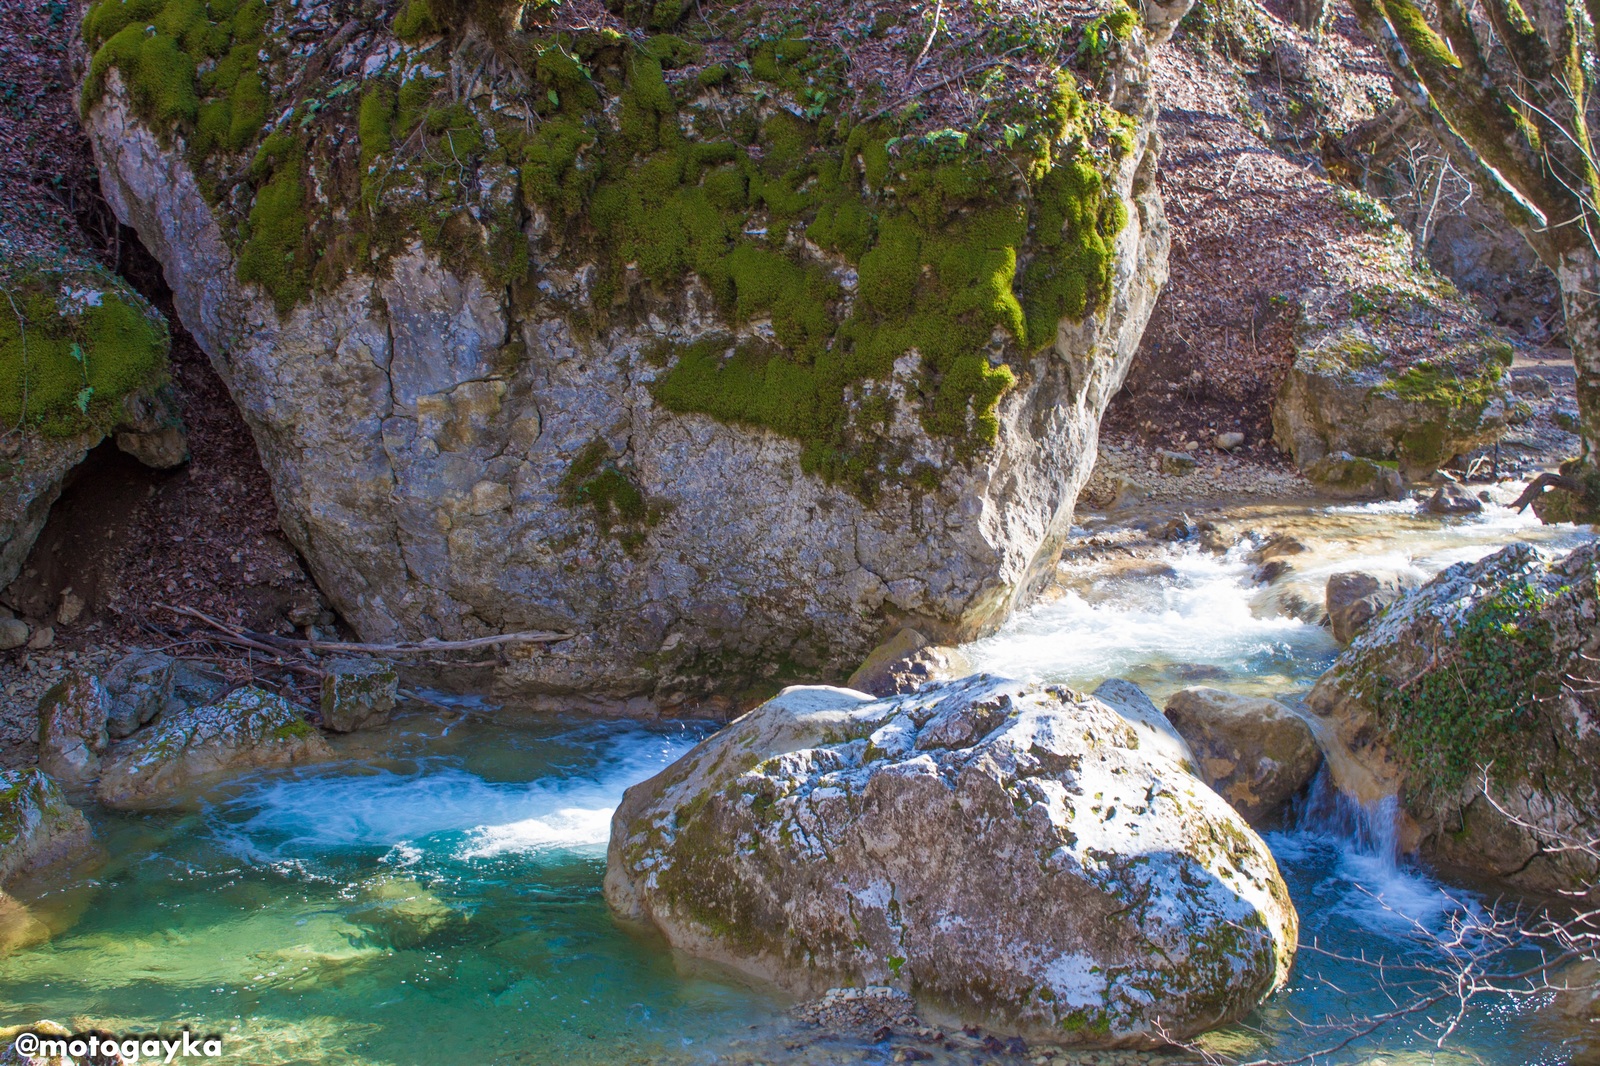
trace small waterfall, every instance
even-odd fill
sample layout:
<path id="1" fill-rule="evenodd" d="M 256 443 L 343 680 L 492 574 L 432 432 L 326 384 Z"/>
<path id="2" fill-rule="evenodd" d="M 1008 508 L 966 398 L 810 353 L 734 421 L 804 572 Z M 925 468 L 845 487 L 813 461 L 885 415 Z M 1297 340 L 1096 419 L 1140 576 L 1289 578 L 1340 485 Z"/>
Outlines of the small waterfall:
<path id="1" fill-rule="evenodd" d="M 1364 804 L 1338 788 L 1326 763 L 1319 770 L 1306 794 L 1295 801 L 1291 809 L 1290 823 L 1298 832 L 1334 838 L 1347 842 L 1350 849 L 1361 855 L 1381 860 L 1389 867 L 1396 868 L 1401 857 L 1399 839 L 1399 808 L 1397 798 L 1391 794 Z"/>

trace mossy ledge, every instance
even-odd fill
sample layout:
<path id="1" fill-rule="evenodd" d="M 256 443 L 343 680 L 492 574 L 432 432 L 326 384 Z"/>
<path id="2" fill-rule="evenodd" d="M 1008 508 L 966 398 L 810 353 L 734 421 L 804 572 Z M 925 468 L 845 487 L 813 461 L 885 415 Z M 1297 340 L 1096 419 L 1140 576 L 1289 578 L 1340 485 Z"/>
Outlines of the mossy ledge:
<path id="1" fill-rule="evenodd" d="M 120 280 L 93 265 L 22 260 L 0 269 L 0 289 L 6 300 L 0 307 L 0 421 L 5 427 L 52 438 L 71 438 L 90 431 L 109 432 L 123 417 L 122 401 L 129 393 L 158 386 L 166 379 L 170 338 L 162 316 Z"/>
<path id="2" fill-rule="evenodd" d="M 1059 323 L 1092 315 L 1110 299 L 1116 241 L 1128 212 L 1111 179 L 1134 151 L 1139 119 L 1108 104 L 1118 52 L 1137 47 L 1138 17 L 1119 0 L 1091 17 L 993 5 L 976 40 L 927 33 L 918 7 L 886 1 L 844 13 L 750 6 L 613 3 L 608 17 L 571 30 L 559 4 L 508 5 L 489 0 L 408 0 L 395 6 L 336 1 L 318 31 L 283 0 L 98 0 L 81 23 L 91 58 L 82 105 L 92 110 L 117 72 L 135 115 L 189 161 L 232 246 L 238 278 L 268 294 L 282 317 L 354 274 L 375 274 L 417 240 L 456 273 L 476 273 L 530 307 L 551 268 L 593 269 L 587 297 L 562 313 L 592 333 L 639 322 L 650 302 L 703 290 L 725 329 L 662 342 L 653 394 L 664 408 L 772 430 L 800 442 L 802 467 L 870 502 L 886 487 L 936 488 L 946 467 L 982 455 L 998 438 L 997 404 L 1034 354 L 1054 343 Z M 930 63 L 969 72 L 967 92 L 921 94 L 859 81 L 866 57 L 895 72 Z M 943 454 L 919 453 L 891 430 L 904 404 Z"/>

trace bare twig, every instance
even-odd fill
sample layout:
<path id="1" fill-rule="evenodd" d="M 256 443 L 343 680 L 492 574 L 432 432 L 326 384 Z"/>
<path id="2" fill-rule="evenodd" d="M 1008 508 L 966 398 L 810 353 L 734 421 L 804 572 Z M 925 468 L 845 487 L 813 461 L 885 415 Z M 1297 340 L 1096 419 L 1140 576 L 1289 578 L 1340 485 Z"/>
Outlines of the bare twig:
<path id="1" fill-rule="evenodd" d="M 158 608 L 173 614 L 199 621 L 238 640 L 247 640 L 260 649 L 274 652 L 293 651 L 387 655 L 408 655 L 470 650 L 520 643 L 554 643 L 574 638 L 577 634 L 545 631 L 529 631 L 450 641 L 431 638 L 417 642 L 377 643 L 332 642 L 293 639 L 258 633 L 229 625 L 191 608 L 156 604 Z"/>

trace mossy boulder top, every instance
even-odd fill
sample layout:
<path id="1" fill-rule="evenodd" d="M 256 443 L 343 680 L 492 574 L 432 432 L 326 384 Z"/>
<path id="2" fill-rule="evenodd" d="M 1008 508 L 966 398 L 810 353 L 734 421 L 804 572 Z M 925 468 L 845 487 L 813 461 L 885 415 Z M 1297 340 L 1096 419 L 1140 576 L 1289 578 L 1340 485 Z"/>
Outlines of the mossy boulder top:
<path id="1" fill-rule="evenodd" d="M 296 707 L 279 695 L 246 685 L 212 704 L 164 715 L 154 725 L 113 747 L 106 755 L 94 794 L 104 806 L 120 809 L 140 809 L 175 805 L 194 798 L 206 786 L 248 770 L 292 766 L 324 760 L 333 757 L 327 744 Z"/>
<path id="2" fill-rule="evenodd" d="M 1600 546 L 1590 543 L 1556 559 L 1525 545 L 1514 545 L 1477 562 L 1458 562 L 1415 591 L 1406 592 L 1355 639 L 1307 697 L 1307 706 L 1330 722 L 1328 764 L 1339 787 L 1367 803 L 1392 794 L 1402 800 L 1402 840 L 1446 864 L 1533 891 L 1593 890 L 1600 870 L 1591 854 L 1560 847 L 1561 839 L 1591 841 L 1600 830 L 1600 719 L 1588 664 L 1600 653 Z"/>
<path id="3" fill-rule="evenodd" d="M 1285 979 L 1296 945 L 1297 918 L 1269 849 L 1236 813 L 1134 724 L 1091 696 L 979 675 L 880 700 L 847 689 L 794 687 L 724 729 L 656 777 L 629 790 L 614 817 L 605 886 L 607 899 L 622 916 L 652 924 L 683 950 L 734 965 L 804 995 L 835 986 L 890 985 L 908 991 L 930 1017 L 1065 1044 L 1154 1045 L 1237 1019 Z"/>
<path id="4" fill-rule="evenodd" d="M 522 648 L 497 666 L 494 684 L 571 709 L 573 696 L 641 710 L 717 698 L 749 703 L 800 677 L 842 676 L 900 625 L 945 642 L 990 628 L 1049 577 L 1089 465 L 1100 414 L 1122 379 L 1166 273 L 1167 235 L 1155 182 L 1150 54 L 1175 13 L 1152 7 L 1153 27 L 1124 3 L 945 5 L 937 33 L 922 5 L 896 0 L 856 5 L 513 4 L 420 0 L 389 6 L 256 0 L 99 0 L 86 10 L 84 112 L 110 204 L 163 263 L 178 313 L 222 374 L 256 436 L 288 533 L 343 617 L 373 642 L 539 629 L 576 633 L 557 648 Z"/>

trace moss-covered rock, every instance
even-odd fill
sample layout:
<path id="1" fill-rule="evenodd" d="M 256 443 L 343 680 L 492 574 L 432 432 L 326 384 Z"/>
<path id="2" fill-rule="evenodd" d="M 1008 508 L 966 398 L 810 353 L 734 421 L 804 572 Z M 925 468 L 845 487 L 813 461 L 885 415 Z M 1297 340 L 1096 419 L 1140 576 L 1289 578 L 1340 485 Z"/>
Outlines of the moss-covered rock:
<path id="1" fill-rule="evenodd" d="M 1359 459 L 1397 463 L 1400 473 L 1411 480 L 1425 477 L 1457 455 L 1494 440 L 1503 429 L 1507 402 L 1501 383 L 1513 355 L 1508 344 L 1493 338 L 1470 339 L 1450 346 L 1426 360 L 1406 363 L 1383 343 L 1381 335 L 1357 322 L 1341 329 L 1325 331 L 1306 337 L 1272 408 L 1275 441 L 1304 471 L 1331 454 L 1346 453 Z"/>
<path id="2" fill-rule="evenodd" d="M 170 342 L 164 319 L 125 282 L 66 250 L 50 258 L 36 252 L 18 252 L 0 237 L 0 242 L 0 389 L 0 543 L 0 587 L 17 575 L 69 473 L 96 444 L 109 437 L 142 461 L 159 468 L 173 467 L 188 458 L 181 424 L 166 388 Z"/>
<path id="3" fill-rule="evenodd" d="M 1119 713 L 1090 696 L 979 675 L 880 700 L 846 689 L 793 687 L 711 738 L 656 777 L 629 790 L 614 816 L 605 885 L 608 902 L 625 917 L 650 923 L 682 950 L 728 963 L 803 994 L 838 986 L 889 985 L 911 993 L 926 1016 L 1060 1044 L 1152 1046 L 1236 1019 L 1285 979 L 1295 949 L 1297 918 L 1267 846 L 1227 804 Z"/>
<path id="4" fill-rule="evenodd" d="M 337 732 L 349 732 L 386 723 L 394 710 L 398 696 L 399 679 L 394 663 L 372 659 L 334 658 L 325 668 L 320 709 L 324 728 Z"/>
<path id="5" fill-rule="evenodd" d="M 276 0 L 99 0 L 82 24 L 92 59 L 83 104 L 112 205 L 164 262 L 179 312 L 219 367 L 255 430 L 291 535 L 346 618 L 374 639 L 559 627 L 583 634 L 555 655 L 513 659 L 501 679 L 525 691 L 686 700 L 719 682 L 762 683 L 776 662 L 834 674 L 867 653 L 893 618 L 945 639 L 992 626 L 1051 569 L 1104 405 L 1120 381 L 1165 273 L 1166 234 L 1153 181 L 1151 35 L 1130 9 L 986 8 L 979 35 L 926 35 L 920 6 L 893 0 L 856 7 L 713 5 L 689 20 L 627 4 L 573 32 L 558 7 L 417 0 L 386 14 L 347 2 L 312 8 Z M 938 93 L 935 81 L 961 69 L 974 78 L 965 94 Z M 917 67 L 903 88 L 870 72 Z"/>
<path id="6" fill-rule="evenodd" d="M 40 769 L 16 770 L 0 769 L 0 886 L 15 887 L 19 876 L 43 867 L 78 857 L 92 848 L 92 832 L 83 814 L 69 804 L 59 785 Z"/>
<path id="7" fill-rule="evenodd" d="M 1356 638 L 1308 696 L 1308 707 L 1330 721 L 1332 738 L 1349 758 L 1329 758 L 1340 787 L 1369 802 L 1385 791 L 1400 795 L 1412 838 L 1438 860 L 1530 890 L 1593 890 L 1600 870 L 1591 854 L 1559 847 L 1559 839 L 1592 840 L 1600 829 L 1600 720 L 1586 664 L 1600 652 L 1600 547 L 1590 544 L 1554 560 L 1525 545 L 1512 546 L 1479 562 L 1457 564 L 1399 600 Z"/>
<path id="8" fill-rule="evenodd" d="M 157 723 L 113 747 L 106 755 L 94 795 L 105 806 L 120 809 L 141 809 L 169 806 L 194 798 L 202 789 L 226 776 L 256 769 L 298 765 L 332 758 L 332 751 L 296 708 L 281 696 L 249 686 L 235 690 L 214 704 L 163 715 Z"/>

